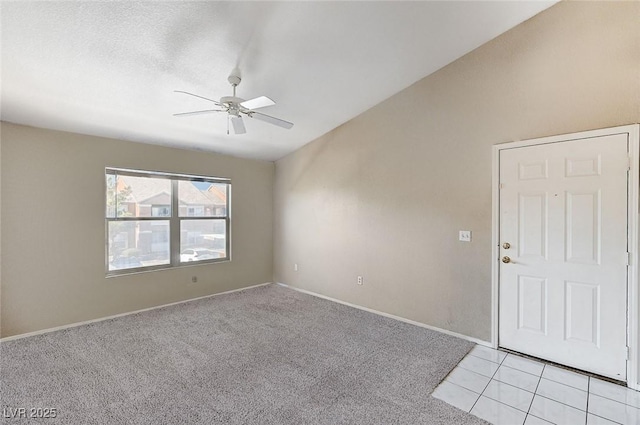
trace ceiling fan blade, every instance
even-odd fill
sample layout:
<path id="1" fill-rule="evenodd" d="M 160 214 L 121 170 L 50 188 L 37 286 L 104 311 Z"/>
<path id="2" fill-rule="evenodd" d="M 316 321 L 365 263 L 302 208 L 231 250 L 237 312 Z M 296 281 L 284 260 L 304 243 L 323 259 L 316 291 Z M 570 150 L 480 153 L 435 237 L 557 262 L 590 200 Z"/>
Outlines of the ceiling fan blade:
<path id="1" fill-rule="evenodd" d="M 274 101 L 268 97 L 264 96 L 261 96 L 256 98 L 245 101 L 239 104 L 246 109 L 252 110 L 269 106 L 275 105 Z"/>
<path id="2" fill-rule="evenodd" d="M 246 130 L 242 117 L 238 116 L 230 115 L 229 118 L 230 119 L 233 126 L 234 132 L 236 134 L 245 134 Z"/>
<path id="3" fill-rule="evenodd" d="M 218 112 L 226 112 L 223 110 L 199 110 L 201 111 L 196 111 L 180 113 L 173 114 L 173 116 L 177 116 L 178 117 L 196 115 L 213 113 Z"/>
<path id="4" fill-rule="evenodd" d="M 290 129 L 293 127 L 293 123 L 283 120 L 264 114 L 257 112 L 252 112 L 248 115 L 253 118 L 275 125 L 286 129 Z"/>
<path id="5" fill-rule="evenodd" d="M 179 93 L 181 93 L 196 97 L 212 102 L 219 106 L 224 106 L 217 101 L 212 99 L 211 99 L 195 94 L 184 91 L 176 90 L 174 90 L 174 92 Z"/>

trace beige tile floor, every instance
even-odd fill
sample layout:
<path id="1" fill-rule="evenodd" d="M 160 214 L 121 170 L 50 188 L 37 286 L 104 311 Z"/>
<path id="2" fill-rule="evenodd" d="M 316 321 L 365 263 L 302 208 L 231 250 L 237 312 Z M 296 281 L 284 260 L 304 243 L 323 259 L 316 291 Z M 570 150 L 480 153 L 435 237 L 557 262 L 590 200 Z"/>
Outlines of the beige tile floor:
<path id="1" fill-rule="evenodd" d="M 546 425 L 550 424 L 565 425 L 607 425 L 611 424 L 640 425 L 640 393 L 622 386 L 509 353 L 477 345 L 458 365 L 434 391 L 433 396 L 496 425 Z"/>

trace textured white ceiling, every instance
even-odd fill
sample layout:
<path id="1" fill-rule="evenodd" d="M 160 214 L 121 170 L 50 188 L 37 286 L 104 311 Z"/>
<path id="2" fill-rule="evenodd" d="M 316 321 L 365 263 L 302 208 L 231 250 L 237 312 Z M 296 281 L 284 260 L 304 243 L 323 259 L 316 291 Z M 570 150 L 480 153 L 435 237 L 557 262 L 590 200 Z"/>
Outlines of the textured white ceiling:
<path id="1" fill-rule="evenodd" d="M 275 160 L 295 150 L 555 3 L 555 1 L 377 2 L 1 2 L 1 119 L 14 123 L 155 144 L 210 151 L 250 158 Z M 177 118 L 172 113 L 211 108 L 210 102 L 172 92 L 180 89 L 216 99 L 232 93 L 226 78 L 236 66 L 244 78 L 238 89 L 238 96 L 248 99 L 261 95 L 269 96 L 278 103 L 260 111 L 296 123 L 291 131 L 246 118 L 247 135 L 227 135 L 224 114 L 205 115 Z"/>

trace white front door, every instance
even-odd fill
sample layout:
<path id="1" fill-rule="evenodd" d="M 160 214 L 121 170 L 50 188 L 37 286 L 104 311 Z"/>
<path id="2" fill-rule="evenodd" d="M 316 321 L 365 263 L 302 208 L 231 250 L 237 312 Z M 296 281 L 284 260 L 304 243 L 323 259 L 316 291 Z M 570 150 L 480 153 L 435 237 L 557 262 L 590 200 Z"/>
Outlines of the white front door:
<path id="1" fill-rule="evenodd" d="M 499 346 L 620 380 L 626 380 L 627 282 L 627 193 L 628 145 L 626 133 L 578 140 L 500 150 L 500 199 Z"/>

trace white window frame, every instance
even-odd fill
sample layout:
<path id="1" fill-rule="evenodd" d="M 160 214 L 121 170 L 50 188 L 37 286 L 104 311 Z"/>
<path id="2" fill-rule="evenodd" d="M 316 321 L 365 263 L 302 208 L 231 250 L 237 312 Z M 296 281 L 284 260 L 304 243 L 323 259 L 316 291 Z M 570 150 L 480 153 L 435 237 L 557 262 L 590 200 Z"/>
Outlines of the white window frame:
<path id="1" fill-rule="evenodd" d="M 104 210 L 105 218 L 105 265 L 106 277 L 111 277 L 151 271 L 231 261 L 231 180 L 227 178 L 205 176 L 141 170 L 106 167 L 104 192 L 105 206 Z M 169 238 L 170 260 L 169 264 L 131 268 L 109 271 L 109 222 L 123 222 L 124 221 L 151 221 L 169 221 Z M 113 217 L 107 217 L 107 188 L 106 179 L 107 175 L 119 175 L 136 177 L 159 178 L 171 180 L 171 213 L 170 217 L 160 216 L 136 217 Z M 225 221 L 225 257 L 189 262 L 180 262 L 180 255 L 181 249 L 180 232 L 181 220 Z M 179 217 L 179 200 L 178 185 L 179 181 L 201 182 L 226 185 L 226 215 L 201 217 L 187 216 Z M 118 211 L 117 204 L 114 211 Z"/>

